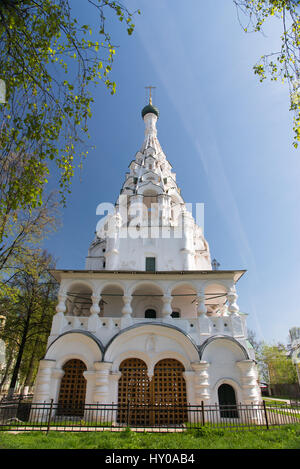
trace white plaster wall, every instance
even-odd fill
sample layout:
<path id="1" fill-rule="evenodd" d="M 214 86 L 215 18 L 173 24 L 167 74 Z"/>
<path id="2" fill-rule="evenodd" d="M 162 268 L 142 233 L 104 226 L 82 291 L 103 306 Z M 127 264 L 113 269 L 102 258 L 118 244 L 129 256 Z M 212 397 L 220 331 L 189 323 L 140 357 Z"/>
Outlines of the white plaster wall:
<path id="1" fill-rule="evenodd" d="M 118 370 L 120 362 L 126 358 L 143 356 L 143 360 L 152 364 L 157 362 L 163 354 L 163 358 L 175 358 L 175 355 L 181 358 L 184 362 L 186 367 L 190 368 L 190 363 L 199 360 L 198 352 L 191 342 L 183 333 L 166 327 L 150 324 L 131 329 L 121 334 L 115 339 L 112 342 L 105 353 L 104 357 L 105 361 L 112 362 L 114 371 Z"/>
<path id="2" fill-rule="evenodd" d="M 122 297 L 112 297 L 114 296 L 107 297 L 106 298 L 104 294 L 103 298 L 106 303 L 105 305 L 104 303 L 104 316 L 107 317 L 121 317 L 122 315 L 121 310 L 122 312 L 123 305 L 124 305 Z"/>
<path id="3" fill-rule="evenodd" d="M 172 302 L 172 309 L 175 310 L 179 310 L 180 312 L 180 317 L 183 318 L 197 318 L 196 304 L 195 300 L 194 303 L 195 297 L 174 297 L 173 301 Z"/>
<path id="4" fill-rule="evenodd" d="M 67 361 L 71 358 L 78 358 L 84 362 L 88 370 L 94 369 L 94 361 L 102 361 L 102 353 L 96 342 L 89 337 L 81 333 L 74 333 L 66 334 L 57 339 L 49 348 L 44 358 L 50 360 L 55 360 L 57 364 L 56 368 L 61 369 L 66 361 Z"/>
<path id="5" fill-rule="evenodd" d="M 179 270 L 183 268 L 183 263 L 181 257 L 178 253 L 182 246 L 182 240 L 176 239 L 121 239 L 120 244 L 118 264 L 120 269 L 145 270 L 145 261 L 146 257 L 156 257 L 156 270 Z"/>
<path id="6" fill-rule="evenodd" d="M 163 304 L 161 299 L 157 297 L 153 297 L 147 296 L 145 297 L 137 298 L 133 298 L 132 303 L 131 302 L 133 312 L 132 316 L 138 318 L 144 318 L 145 316 L 145 311 L 148 309 L 153 309 L 155 310 L 157 314 L 157 318 L 163 317 L 162 316 L 162 312 Z"/>
<path id="7" fill-rule="evenodd" d="M 176 330 L 164 326 L 149 324 L 126 330 L 118 335 L 109 345 L 102 360 L 102 354 L 97 344 L 89 337 L 80 333 L 72 333 L 63 335 L 51 345 L 45 357 L 44 364 L 49 362 L 49 387 L 48 391 L 44 389 L 44 395 L 47 395 L 47 400 L 52 399 L 57 402 L 63 370 L 63 365 L 69 360 L 75 358 L 82 360 L 87 368 L 85 375 L 87 383 L 86 403 L 91 403 L 95 401 L 97 369 L 102 366 L 109 366 L 110 371 L 107 375 L 107 398 L 109 402 L 117 402 L 117 392 L 118 388 L 116 378 L 119 373 L 120 362 L 128 358 L 140 358 L 147 364 L 149 378 L 153 375 L 155 364 L 164 358 L 174 358 L 183 364 L 187 388 L 188 400 L 192 405 L 195 398 L 194 385 L 196 377 L 195 371 L 199 363 L 207 363 L 208 381 L 207 385 L 208 397 L 205 404 L 213 404 L 218 402 L 218 387 L 224 383 L 228 383 L 235 389 L 237 402 L 244 402 L 242 386 L 244 377 L 243 372 L 247 373 L 247 369 L 236 364 L 243 362 L 249 362 L 240 347 L 232 341 L 227 339 L 215 339 L 206 346 L 200 360 L 198 351 L 187 336 Z"/>
<path id="8" fill-rule="evenodd" d="M 74 359 L 78 359 L 84 362 L 88 372 L 94 372 L 94 362 L 101 361 L 102 359 L 102 353 L 97 344 L 89 337 L 83 334 L 77 333 L 72 333 L 70 334 L 66 334 L 57 339 L 49 348 L 45 356 L 45 359 L 54 361 L 55 365 L 51 371 L 52 378 L 50 383 L 49 394 L 50 399 L 54 399 L 54 403 L 58 401 L 59 392 L 61 380 L 63 373 L 61 373 L 64 365 L 68 360 Z M 87 382 L 86 403 L 90 403 L 93 402 L 94 382 L 93 373 L 90 373 Z M 38 381 L 35 385 L 39 385 Z M 55 378 L 57 374 L 59 377 Z"/>
<path id="9" fill-rule="evenodd" d="M 221 384 L 226 383 L 230 384 L 235 389 L 237 402 L 242 402 L 243 400 L 241 386 L 241 376 L 240 371 L 236 364 L 237 362 L 245 359 L 245 356 L 239 346 L 233 342 L 225 339 L 216 339 L 207 345 L 203 352 L 202 359 L 203 361 L 207 361 L 210 365 L 208 370 L 209 376 L 210 404 L 218 403 L 218 388 Z"/>
<path id="10" fill-rule="evenodd" d="M 112 269 L 125 270 L 130 270 L 145 271 L 145 257 L 156 257 L 156 271 L 186 270 L 184 259 L 184 254 L 181 250 L 185 248 L 185 240 L 182 238 L 173 238 L 172 235 L 168 238 L 156 237 L 146 239 L 126 237 L 118 239 L 118 252 L 111 257 L 109 251 L 105 252 L 106 258 L 106 265 L 105 269 L 103 267 L 103 263 L 104 259 L 102 250 L 91 250 L 91 257 L 86 258 L 86 269 L 97 270 L 114 270 Z M 196 254 L 193 249 L 192 254 L 193 260 L 188 270 L 211 270 L 210 260 L 204 256 Z M 191 242 L 193 245 L 193 236 L 191 233 Z M 166 229 L 169 233 L 173 229 Z"/>

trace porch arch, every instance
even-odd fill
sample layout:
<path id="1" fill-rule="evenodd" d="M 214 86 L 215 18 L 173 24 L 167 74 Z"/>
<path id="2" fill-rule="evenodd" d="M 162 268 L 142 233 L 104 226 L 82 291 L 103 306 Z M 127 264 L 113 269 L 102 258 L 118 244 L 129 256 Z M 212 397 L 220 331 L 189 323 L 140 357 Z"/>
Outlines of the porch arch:
<path id="1" fill-rule="evenodd" d="M 202 359 L 203 354 L 204 354 L 207 347 L 211 344 L 216 341 L 217 343 L 219 340 L 222 344 L 223 341 L 224 346 L 229 345 L 233 347 L 237 350 L 239 350 L 239 353 L 242 354 L 242 358 L 245 359 L 249 359 L 249 356 L 247 351 L 243 345 L 235 339 L 232 337 L 224 335 L 215 335 L 206 340 L 199 348 L 200 359 Z"/>
<path id="2" fill-rule="evenodd" d="M 57 413 L 58 415 L 73 416 L 83 416 L 86 397 L 86 380 L 84 376 L 84 373 L 87 369 L 83 361 L 78 359 L 69 359 L 63 366 L 64 375 L 62 377 L 60 384 Z"/>
<path id="3" fill-rule="evenodd" d="M 67 286 L 65 286 L 67 298 L 66 301 L 66 308 L 67 310 L 66 315 L 73 316 L 89 316 L 92 303 L 93 285 L 89 281 L 85 281 L 73 280 Z"/>
<path id="4" fill-rule="evenodd" d="M 44 358 L 46 360 L 56 360 L 58 368 L 62 367 L 66 361 L 71 357 L 80 359 L 84 362 L 88 369 L 93 369 L 95 361 L 102 361 L 104 351 L 104 347 L 100 340 L 90 333 L 86 331 L 76 330 L 68 331 L 62 334 L 58 337 L 49 345 Z"/>
<path id="5" fill-rule="evenodd" d="M 103 360 L 114 363 L 117 361 L 120 354 L 133 354 L 137 352 L 150 352 L 146 349 L 147 339 L 153 337 L 153 344 L 151 348 L 153 360 L 157 356 L 162 353 L 176 354 L 181 355 L 186 363 L 196 362 L 199 361 L 199 356 L 198 347 L 190 336 L 175 326 L 163 323 L 145 323 L 147 322 L 130 326 L 124 329 L 110 340 L 105 349 Z M 136 328 L 139 329 L 137 334 Z M 113 368 L 116 370 L 114 364 Z"/>
<path id="6" fill-rule="evenodd" d="M 118 421 L 136 426 L 181 424 L 187 421 L 187 398 L 186 385 L 184 374 L 185 367 L 181 362 L 173 358 L 166 358 L 158 361 L 155 365 L 153 375 L 149 376 L 146 362 L 139 358 L 131 358 L 124 359 L 120 364 L 119 369 L 121 374 L 118 390 Z"/>
<path id="7" fill-rule="evenodd" d="M 150 388 L 152 404 L 160 409 L 156 416 L 155 423 L 160 425 L 177 424 L 181 424 L 187 421 L 187 393 L 186 382 L 183 374 L 185 369 L 182 363 L 176 359 L 172 358 L 166 358 L 157 362 L 154 368 L 154 372 Z"/>

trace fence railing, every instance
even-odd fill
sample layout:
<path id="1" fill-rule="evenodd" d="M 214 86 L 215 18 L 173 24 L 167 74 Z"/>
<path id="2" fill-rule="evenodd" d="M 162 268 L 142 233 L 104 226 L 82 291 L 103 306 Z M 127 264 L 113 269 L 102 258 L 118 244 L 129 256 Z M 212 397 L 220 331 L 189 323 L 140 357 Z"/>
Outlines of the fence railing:
<path id="1" fill-rule="evenodd" d="M 0 403 L 16 401 L 32 400 L 34 395 L 35 394 L 14 394 L 11 396 L 9 396 L 5 394 L 3 394 L 0 398 Z"/>
<path id="2" fill-rule="evenodd" d="M 203 402 L 200 406 L 190 405 L 184 406 L 150 405 L 142 404 L 138 405 L 124 404 L 90 404 L 78 403 L 74 406 L 51 402 L 35 403 L 25 400 L 0 402 L 0 431 L 79 431 L 98 431 L 102 430 L 117 431 L 123 430 L 128 427 L 136 431 L 154 431 L 159 432 L 196 430 L 208 426 L 215 428 L 248 429 L 259 427 L 268 429 L 272 426 L 300 423 L 300 406 L 287 404 L 267 404 L 263 402 L 259 404 L 245 405 L 241 404 L 233 405 L 204 405 Z"/>

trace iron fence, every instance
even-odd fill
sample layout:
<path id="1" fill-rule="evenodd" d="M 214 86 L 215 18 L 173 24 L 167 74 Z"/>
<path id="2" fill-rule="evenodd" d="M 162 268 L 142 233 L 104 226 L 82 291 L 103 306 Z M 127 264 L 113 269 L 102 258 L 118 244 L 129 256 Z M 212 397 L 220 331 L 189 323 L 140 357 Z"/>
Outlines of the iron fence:
<path id="1" fill-rule="evenodd" d="M 180 432 L 203 429 L 203 427 L 235 429 L 248 429 L 259 428 L 268 429 L 273 426 L 300 423 L 300 405 L 282 404 L 265 404 L 265 403 L 246 405 L 242 404 L 232 405 L 200 405 L 174 406 L 159 405 L 153 406 L 149 405 L 91 404 L 73 407 L 53 402 L 35 403 L 22 399 L 10 401 L 0 402 L 0 431 L 88 431 L 119 431 L 129 428 L 135 431 L 164 432 Z"/>
<path id="2" fill-rule="evenodd" d="M 11 396 L 9 396 L 5 394 L 3 394 L 0 399 L 0 403 L 16 401 L 19 402 L 19 401 L 30 400 L 32 401 L 34 395 L 32 394 L 14 394 Z"/>

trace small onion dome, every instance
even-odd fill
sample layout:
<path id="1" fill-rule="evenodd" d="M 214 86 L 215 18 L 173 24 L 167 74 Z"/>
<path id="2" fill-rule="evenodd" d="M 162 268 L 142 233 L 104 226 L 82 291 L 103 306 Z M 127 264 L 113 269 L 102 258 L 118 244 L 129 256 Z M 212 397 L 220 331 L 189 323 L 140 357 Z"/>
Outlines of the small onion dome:
<path id="1" fill-rule="evenodd" d="M 159 111 L 158 108 L 157 108 L 151 104 L 148 104 L 143 108 L 141 114 L 143 119 L 146 114 L 151 113 L 155 114 L 157 117 L 158 119 L 159 115 Z"/>

